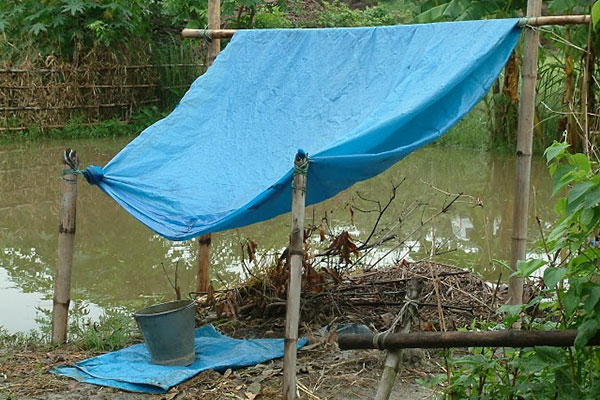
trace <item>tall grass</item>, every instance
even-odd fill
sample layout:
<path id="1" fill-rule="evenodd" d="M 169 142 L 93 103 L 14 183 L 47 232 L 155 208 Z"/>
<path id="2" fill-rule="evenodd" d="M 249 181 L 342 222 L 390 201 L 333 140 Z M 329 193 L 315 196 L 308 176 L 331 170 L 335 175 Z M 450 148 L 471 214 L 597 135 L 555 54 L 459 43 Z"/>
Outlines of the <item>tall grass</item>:
<path id="1" fill-rule="evenodd" d="M 490 149 L 491 138 L 489 132 L 489 127 L 485 112 L 480 105 L 474 109 L 468 114 L 453 128 L 434 143 L 435 146 L 456 147 L 466 148 L 476 150 L 486 150 Z"/>

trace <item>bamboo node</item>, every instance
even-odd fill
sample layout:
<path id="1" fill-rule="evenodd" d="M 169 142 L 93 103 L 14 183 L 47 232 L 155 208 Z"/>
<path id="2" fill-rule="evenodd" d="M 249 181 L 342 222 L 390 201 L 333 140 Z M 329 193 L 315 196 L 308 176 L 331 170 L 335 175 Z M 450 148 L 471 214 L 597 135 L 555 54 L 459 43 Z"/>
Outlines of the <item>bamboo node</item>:
<path id="1" fill-rule="evenodd" d="M 58 300 L 54 297 L 53 300 L 53 304 L 56 305 L 65 306 L 67 309 L 70 304 L 70 299 L 65 300 L 67 301 L 62 302 Z"/>
<path id="2" fill-rule="evenodd" d="M 198 242 L 200 245 L 209 246 L 211 245 L 212 239 L 210 235 L 207 236 L 209 237 L 200 237 L 198 240 Z"/>
<path id="3" fill-rule="evenodd" d="M 521 150 L 517 150 L 516 154 L 518 158 L 519 157 L 532 156 L 532 153 L 530 152 L 526 152 Z"/>
<path id="4" fill-rule="evenodd" d="M 62 224 L 59 224 L 59 234 L 74 234 L 76 233 L 76 229 L 74 226 L 72 229 L 68 228 L 65 228 Z"/>

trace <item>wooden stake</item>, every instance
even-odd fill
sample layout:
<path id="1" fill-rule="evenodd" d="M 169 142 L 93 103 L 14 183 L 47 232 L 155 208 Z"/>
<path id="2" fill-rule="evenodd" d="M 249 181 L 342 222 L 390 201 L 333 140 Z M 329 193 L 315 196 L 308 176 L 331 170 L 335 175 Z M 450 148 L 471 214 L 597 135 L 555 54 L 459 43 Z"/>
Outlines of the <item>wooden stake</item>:
<path id="1" fill-rule="evenodd" d="M 292 197 L 290 251 L 290 268 L 286 314 L 284 358 L 283 394 L 284 400 L 294 400 L 296 395 L 296 373 L 298 331 L 300 312 L 302 265 L 304 253 L 303 239 L 304 229 L 305 205 L 308 156 L 300 150 L 295 158 Z"/>
<path id="2" fill-rule="evenodd" d="M 386 358 L 381 378 L 378 387 L 375 400 L 388 400 L 393 389 L 397 375 L 399 371 L 401 364 L 402 349 L 394 349 L 387 352 Z M 424 284 L 418 280 L 414 278 L 409 281 L 407 288 L 407 293 L 406 297 L 413 302 L 406 305 L 405 311 L 404 315 L 399 316 L 402 320 L 402 324 L 399 333 L 406 334 L 410 332 L 412 321 L 412 313 L 417 311 L 417 304 L 415 303 L 419 297 Z M 359 336 L 357 335 L 344 335 L 341 337 L 348 336 Z"/>
<path id="3" fill-rule="evenodd" d="M 523 60 L 521 98 L 519 111 L 518 130 L 514 209 L 513 220 L 512 246 L 511 265 L 512 269 L 516 270 L 517 261 L 526 259 L 528 209 L 529 203 L 532 143 L 533 137 L 535 106 L 535 95 L 537 76 L 537 71 L 539 32 L 533 29 L 526 29 L 524 33 L 524 53 Z M 522 304 L 523 298 L 523 279 L 518 277 L 511 277 L 509 283 L 509 303 L 514 304 Z M 528 0 L 527 15 L 531 17 L 541 14 L 542 0 Z"/>
<path id="4" fill-rule="evenodd" d="M 62 195 L 60 213 L 57 266 L 54 287 L 52 319 L 52 335 L 51 340 L 53 344 L 61 344 L 66 342 L 67 337 L 68 311 L 70 300 L 71 274 L 76 224 L 77 175 L 78 159 L 75 150 L 66 149 L 63 155 L 63 162 L 65 166 L 62 178 Z"/>
<path id="5" fill-rule="evenodd" d="M 211 234 L 207 234 L 200 237 L 198 240 L 199 247 L 198 252 L 198 268 L 196 292 L 207 292 L 210 285 L 210 260 Z M 220 0 L 208 0 L 208 23 L 210 29 L 220 29 Z M 209 45 L 207 55 L 207 67 L 211 66 L 220 51 L 220 40 L 216 39 L 212 39 Z"/>

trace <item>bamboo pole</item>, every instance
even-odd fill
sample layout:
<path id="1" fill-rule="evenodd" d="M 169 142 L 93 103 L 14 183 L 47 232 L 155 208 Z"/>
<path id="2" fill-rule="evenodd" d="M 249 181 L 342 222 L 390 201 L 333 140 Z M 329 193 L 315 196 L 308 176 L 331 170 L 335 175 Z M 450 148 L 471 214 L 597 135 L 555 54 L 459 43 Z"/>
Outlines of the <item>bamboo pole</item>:
<path id="1" fill-rule="evenodd" d="M 57 266 L 54 287 L 52 319 L 52 335 L 51 340 L 53 344 L 61 344 L 67 341 L 68 310 L 70 301 L 71 274 L 76 222 L 77 176 L 78 160 L 76 152 L 71 149 L 66 149 L 63 155 L 63 162 L 65 166 L 62 178 L 62 195 L 60 213 Z"/>
<path id="2" fill-rule="evenodd" d="M 220 15 L 220 0 L 208 0 L 208 21 L 209 29 L 214 30 L 219 30 L 221 22 Z M 220 51 L 220 39 L 216 37 L 211 36 L 208 51 L 208 58 L 207 62 L 208 66 L 212 65 L 212 64 Z"/>
<path id="3" fill-rule="evenodd" d="M 556 16 L 523 17 L 519 21 L 519 26 L 536 26 L 559 25 L 581 25 L 588 24 L 590 20 L 590 15 L 558 15 Z M 212 28 L 208 29 L 183 29 L 181 33 L 183 38 L 198 38 L 221 39 L 230 39 L 238 31 L 234 29 L 226 29 Z"/>
<path id="4" fill-rule="evenodd" d="M 211 234 L 202 235 L 198 240 L 199 247 L 198 250 L 198 270 L 196 292 L 207 292 L 210 285 L 210 251 L 212 239 Z M 210 29 L 220 29 L 220 0 L 208 0 L 208 23 Z M 211 66 L 220 51 L 220 40 L 216 39 L 212 39 L 209 45 L 207 55 L 207 67 Z"/>
<path id="5" fill-rule="evenodd" d="M 401 365 L 402 349 L 392 349 L 387 353 L 382 374 L 374 400 L 388 400 L 392 391 L 398 373 Z M 403 321 L 399 332 L 402 334 L 409 334 L 412 323 L 412 315 L 417 312 L 417 301 L 424 285 L 415 278 L 412 278 L 407 285 L 407 292 L 406 297 L 410 302 L 403 308 L 399 317 Z"/>
<path id="6" fill-rule="evenodd" d="M 503 330 L 503 331 L 469 332 L 452 331 L 448 332 L 428 332 L 398 333 L 385 336 L 381 334 L 357 334 L 339 335 L 338 343 L 340 350 L 359 349 L 386 349 L 391 350 L 407 348 L 451 348 L 474 347 L 511 347 L 518 348 L 540 346 L 566 347 L 573 346 L 578 330 L 529 331 L 521 330 Z M 600 345 L 600 334 L 596 334 L 586 345 Z"/>
<path id="7" fill-rule="evenodd" d="M 290 266 L 286 312 L 283 381 L 283 396 L 285 400 L 294 400 L 296 395 L 296 374 L 297 352 L 298 330 L 300 314 L 301 281 L 304 250 L 304 226 L 306 187 L 308 164 L 308 157 L 304 152 L 299 150 L 294 161 L 294 173 L 292 191 L 291 227 L 290 248 Z"/>
<path id="8" fill-rule="evenodd" d="M 210 284 L 210 251 L 212 238 L 210 233 L 206 235 L 203 235 L 198 238 L 198 265 L 197 284 L 196 286 L 197 292 L 208 292 Z"/>
<path id="9" fill-rule="evenodd" d="M 529 204 L 532 143 L 533 137 L 535 109 L 535 95 L 537 76 L 538 46 L 539 42 L 539 31 L 532 29 L 526 29 L 524 33 L 524 51 L 522 71 L 522 77 L 521 98 L 519 110 L 517 147 L 516 156 L 516 170 L 512 241 L 511 268 L 516 271 L 517 261 L 526 259 L 527 235 L 527 224 Z M 509 303 L 514 304 L 522 304 L 523 298 L 523 278 L 512 276 L 509 282 Z M 538 16 L 541 12 L 542 0 L 528 0 L 527 11 L 527 16 Z"/>

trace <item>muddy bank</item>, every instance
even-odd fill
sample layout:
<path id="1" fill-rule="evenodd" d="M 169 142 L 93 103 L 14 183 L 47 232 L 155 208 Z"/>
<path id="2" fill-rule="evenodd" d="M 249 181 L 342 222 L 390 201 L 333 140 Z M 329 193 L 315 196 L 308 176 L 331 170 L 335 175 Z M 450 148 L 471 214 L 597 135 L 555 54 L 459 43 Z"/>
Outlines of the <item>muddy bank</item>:
<path id="1" fill-rule="evenodd" d="M 444 324 L 449 331 L 469 326 L 476 320 L 494 320 L 498 318 L 495 311 L 505 298 L 505 291 L 469 272 L 447 265 L 425 262 L 416 264 L 402 263 L 389 268 L 339 276 L 325 270 L 305 272 L 303 291 L 301 335 L 310 338 L 310 343 L 298 353 L 298 379 L 299 399 L 354 399 L 371 398 L 375 392 L 385 353 L 376 350 L 340 351 L 337 345 L 336 323 L 355 323 L 364 325 L 374 331 L 384 331 L 403 304 L 406 284 L 413 276 L 423 281 L 424 287 L 419 303 L 419 320 L 412 330 L 441 330 Z M 282 372 L 282 359 L 222 374 L 211 371 L 202 373 L 162 395 L 144 395 L 85 384 L 48 373 L 53 366 L 70 364 L 100 354 L 81 350 L 74 343 L 58 348 L 43 346 L 20 348 L 5 348 L 0 351 L 0 399 L 24 398 L 39 399 L 142 399 L 146 398 L 177 399 L 280 399 Z M 234 290 L 201 296 L 197 323 L 212 323 L 222 332 L 236 338 L 283 337 L 284 309 L 279 304 L 286 298 L 279 281 L 286 281 L 285 273 L 275 267 Z M 442 362 L 435 351 L 416 350 L 405 351 L 402 369 L 393 394 L 393 399 L 422 399 L 434 397 L 434 392 L 418 383 L 416 379 L 426 379 L 442 372 Z"/>

